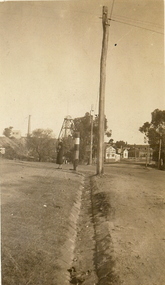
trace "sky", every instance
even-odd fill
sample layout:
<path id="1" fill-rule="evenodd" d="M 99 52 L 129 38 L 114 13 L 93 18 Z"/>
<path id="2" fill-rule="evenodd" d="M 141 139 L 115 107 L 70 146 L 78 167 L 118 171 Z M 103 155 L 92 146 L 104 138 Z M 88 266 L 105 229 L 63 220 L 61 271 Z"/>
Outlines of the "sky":
<path id="1" fill-rule="evenodd" d="M 31 117 L 31 131 L 40 128 L 51 128 L 57 138 L 65 118 L 68 114 L 73 118 L 84 116 L 86 112 L 89 112 L 93 104 L 94 113 L 98 114 L 100 74 L 100 61 L 103 31 L 102 26 L 102 7 L 107 5 L 109 18 L 111 14 L 109 32 L 108 51 L 106 65 L 105 112 L 108 122 L 108 129 L 112 130 L 112 138 L 116 141 L 123 140 L 129 143 L 140 144 L 144 142 L 144 137 L 138 130 L 143 123 L 151 120 L 151 112 L 156 109 L 165 110 L 164 75 L 164 5 L 163 0 L 76 0 L 72 1 L 6 1 L 0 3 L 0 51 L 1 55 L 0 70 L 0 95 L 1 99 L 0 112 L 0 136 L 5 128 L 11 126 L 16 130 L 20 130 L 23 136 L 27 134 L 29 114 Z"/>

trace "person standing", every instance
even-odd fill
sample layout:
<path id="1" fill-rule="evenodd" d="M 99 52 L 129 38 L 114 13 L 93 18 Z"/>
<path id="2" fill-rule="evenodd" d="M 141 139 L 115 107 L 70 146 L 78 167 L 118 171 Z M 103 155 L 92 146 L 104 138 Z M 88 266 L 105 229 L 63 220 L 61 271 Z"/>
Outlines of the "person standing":
<path id="1" fill-rule="evenodd" d="M 57 149 L 57 156 L 56 163 L 59 165 L 58 169 L 62 169 L 63 159 L 63 143 L 61 142 L 59 142 Z"/>

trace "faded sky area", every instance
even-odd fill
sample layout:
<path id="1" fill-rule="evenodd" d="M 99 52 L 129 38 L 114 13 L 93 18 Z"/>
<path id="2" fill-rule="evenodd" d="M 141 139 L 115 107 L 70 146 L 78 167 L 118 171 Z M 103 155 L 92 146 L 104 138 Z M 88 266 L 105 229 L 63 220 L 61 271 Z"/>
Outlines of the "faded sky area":
<path id="1" fill-rule="evenodd" d="M 100 60 L 102 41 L 102 6 L 108 6 L 109 16 L 112 10 L 110 26 L 106 74 L 105 111 L 108 122 L 108 126 L 112 131 L 112 139 L 117 140 L 123 140 L 129 143 L 143 143 L 143 135 L 137 130 L 145 122 L 150 120 L 152 111 L 157 108 L 165 110 L 164 77 L 164 6 L 162 0 L 117 0 L 113 1 L 79 0 L 75 1 L 39 1 L 0 2 L 0 49 L 1 55 L 0 70 L 1 92 L 0 121 L 1 119 L 0 136 L 5 127 L 13 126 L 17 130 L 21 130 L 23 136 L 27 134 L 28 115 L 31 115 L 31 129 L 42 128 L 51 128 L 57 138 L 65 116 L 70 115 L 74 118 L 79 117 L 90 111 L 92 103 L 96 114 L 98 113 L 99 85 Z"/>

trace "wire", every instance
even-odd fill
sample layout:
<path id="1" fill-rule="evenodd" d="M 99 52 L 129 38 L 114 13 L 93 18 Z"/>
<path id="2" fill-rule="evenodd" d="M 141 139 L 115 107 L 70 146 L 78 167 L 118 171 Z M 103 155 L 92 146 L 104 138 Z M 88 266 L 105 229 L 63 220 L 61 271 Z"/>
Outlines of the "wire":
<path id="1" fill-rule="evenodd" d="M 131 24 L 132 23 L 128 23 L 120 21 L 114 19 L 110 19 L 111 21 L 120 23 L 135 27 L 140 28 L 144 30 L 150 31 L 156 33 L 164 35 L 164 33 L 160 32 L 150 29 L 146 28 Z"/>
<path id="2" fill-rule="evenodd" d="M 151 29 L 142 27 L 134 24 L 128 23 L 115 19 L 113 19 L 111 18 L 113 11 L 115 0 L 113 0 L 110 16 L 109 20 L 111 21 L 120 23 L 134 27 L 135 27 L 145 30 L 159 34 L 164 35 L 164 33 L 163 32 L 159 32 Z M 122 16 L 119 16 L 120 17 L 122 17 L 127 19 L 131 21 L 134 21 L 148 24 L 152 25 L 156 25 L 156 24 L 143 21 L 135 20 Z M 95 15 L 97 17 L 95 14 L 77 11 L 72 11 L 72 12 L 88 14 L 89 15 Z M 19 15 L 16 13 L 4 13 L 0 12 L 0 14 L 13 15 Z M 54 19 L 54 18 L 49 16 L 49 17 L 38 15 L 36 16 L 43 18 Z M 59 9 L 55 9 L 55 11 L 60 11 L 58 10 L 62 11 Z M 42 5 L 37 5 L 40 6 L 42 7 Z M 159 25 L 158 25 L 156 26 L 161 26 Z M 115 16 L 117 17 L 119 17 L 117 16 Z M 25 15 L 24 16 L 25 18 Z"/>
<path id="3" fill-rule="evenodd" d="M 111 18 L 113 12 L 114 4 L 115 0 L 113 0 L 112 6 L 111 10 L 110 17 Z"/>
<path id="4" fill-rule="evenodd" d="M 157 26 L 161 28 L 163 27 L 163 25 L 157 24 L 156 24 L 153 22 L 145 21 L 134 19 L 124 16 L 119 15 L 115 15 L 112 17 L 116 18 L 120 18 L 118 19 L 117 20 L 127 21 L 125 20 L 128 20 L 134 22 L 139 22 L 143 24 L 148 25 L 146 24 L 153 26 L 151 25 Z M 123 19 L 119 19 L 121 18 L 125 18 Z"/>
<path id="5" fill-rule="evenodd" d="M 134 28 L 133 26 L 128 32 L 123 35 L 122 34 L 122 38 L 121 36 L 116 42 L 118 43 L 121 42 L 123 38 L 124 38 L 129 34 L 131 33 Z M 111 49 L 112 51 L 115 47 L 115 44 Z"/>

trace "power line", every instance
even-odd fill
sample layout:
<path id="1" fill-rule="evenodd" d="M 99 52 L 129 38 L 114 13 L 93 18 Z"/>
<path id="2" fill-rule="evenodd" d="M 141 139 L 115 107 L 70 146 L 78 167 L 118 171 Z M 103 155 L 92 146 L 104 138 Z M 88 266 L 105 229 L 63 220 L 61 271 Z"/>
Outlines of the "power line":
<path id="1" fill-rule="evenodd" d="M 129 23 L 123 22 L 118 20 L 112 19 L 108 19 L 111 21 L 120 23 L 135 27 L 145 30 L 159 34 L 165 35 L 163 34 L 165 33 L 160 32 L 150 29 L 142 27 Z"/>
<path id="2" fill-rule="evenodd" d="M 146 25 L 150 25 L 153 26 L 151 25 L 157 26 L 161 28 L 163 28 L 163 25 L 154 23 L 155 22 L 144 21 L 130 18 L 125 16 L 119 15 L 115 15 L 112 17 L 116 18 L 120 18 L 118 19 L 116 20 L 122 20 L 127 21 L 128 20 L 132 22 L 139 22 Z M 119 19 L 121 18 L 125 18 L 123 19 Z"/>
<path id="3" fill-rule="evenodd" d="M 114 7 L 114 4 L 115 0 L 113 0 L 112 6 L 110 14 L 110 19 L 112 16 L 113 11 Z"/>
<path id="4" fill-rule="evenodd" d="M 152 32 L 159 34 L 165 35 L 164 34 L 163 32 L 159 32 L 148 28 L 143 28 L 145 27 L 138 26 L 134 24 L 124 22 L 116 19 L 112 19 L 111 17 L 113 12 L 114 4 L 115 0 L 113 0 L 111 11 L 111 12 L 109 20 L 115 22 L 121 23 L 127 25 L 135 27 Z M 134 20 L 127 17 L 122 16 L 118 15 L 120 16 L 113 16 L 116 17 L 122 17 L 128 19 L 130 21 L 134 21 L 146 24 L 153 25 L 161 27 L 161 25 L 149 22 L 142 21 L 138 20 Z M 90 13 L 82 11 L 77 11 L 75 10 L 71 12 L 73 13 L 77 13 L 84 14 L 93 15 L 97 17 L 99 17 L 98 16 L 92 13 Z M 16 13 L 6 13 L 0 12 L 0 14 L 7 15 L 13 15 L 17 16 L 20 14 Z M 45 16 L 37 15 L 37 17 L 50 19 L 54 19 L 53 17 L 49 16 Z M 57 11 L 61 11 L 61 9 L 55 9 L 55 13 Z M 29 15 L 25 15 L 24 13 L 24 17 L 29 17 Z M 37 6 L 44 7 L 46 6 L 39 5 Z M 66 9 L 62 9 L 62 11 L 67 11 Z M 31 4 L 30 6 L 32 6 Z"/>

